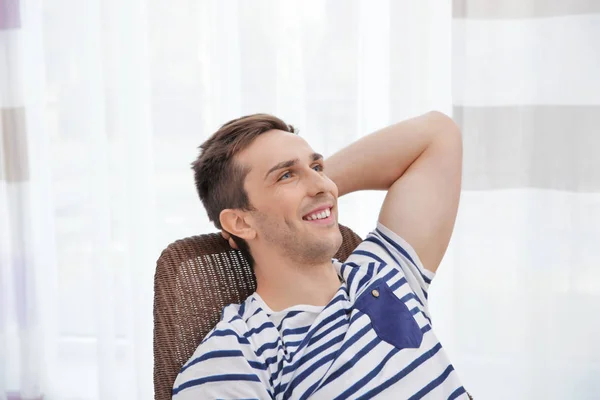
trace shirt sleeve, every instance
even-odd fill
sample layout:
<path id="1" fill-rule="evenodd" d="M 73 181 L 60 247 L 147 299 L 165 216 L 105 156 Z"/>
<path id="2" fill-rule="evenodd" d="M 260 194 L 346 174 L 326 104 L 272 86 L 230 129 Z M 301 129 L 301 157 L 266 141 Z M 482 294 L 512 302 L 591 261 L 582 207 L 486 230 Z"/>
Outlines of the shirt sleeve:
<path id="1" fill-rule="evenodd" d="M 259 363 L 249 360 L 249 343 L 246 347 L 247 339 L 233 330 L 225 324 L 220 323 L 209 335 L 207 339 L 199 346 L 191 358 L 182 368 L 174 384 L 172 394 L 172 400 L 225 399 L 268 399 L 272 396 L 259 376 L 263 368 Z"/>
<path id="2" fill-rule="evenodd" d="M 358 294 L 387 266 L 395 268 L 403 274 L 415 294 L 423 305 L 427 304 L 429 286 L 436 274 L 424 268 L 416 252 L 411 245 L 394 232 L 378 222 L 376 229 L 367 235 L 364 241 L 357 247 L 346 261 L 343 268 L 344 277 L 347 281 L 351 292 Z"/>

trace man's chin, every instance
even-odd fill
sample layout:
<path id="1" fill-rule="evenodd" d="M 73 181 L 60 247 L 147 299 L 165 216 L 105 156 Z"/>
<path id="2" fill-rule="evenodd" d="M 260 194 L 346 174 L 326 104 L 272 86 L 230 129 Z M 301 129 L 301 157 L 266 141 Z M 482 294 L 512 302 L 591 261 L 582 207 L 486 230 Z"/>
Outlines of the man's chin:
<path id="1" fill-rule="evenodd" d="M 338 251 L 342 244 L 343 239 L 340 231 L 337 229 L 333 230 L 326 235 L 324 233 L 322 243 L 326 241 L 329 252 L 329 258 L 332 258 Z"/>

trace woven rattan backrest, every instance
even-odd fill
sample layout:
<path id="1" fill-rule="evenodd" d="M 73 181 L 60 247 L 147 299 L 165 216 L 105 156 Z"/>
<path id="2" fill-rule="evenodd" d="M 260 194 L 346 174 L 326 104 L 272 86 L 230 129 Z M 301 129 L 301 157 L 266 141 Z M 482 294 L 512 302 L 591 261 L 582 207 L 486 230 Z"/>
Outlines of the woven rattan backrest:
<path id="1" fill-rule="evenodd" d="M 154 387 L 156 400 L 171 400 L 171 390 L 176 377 L 183 364 L 188 360 L 206 335 L 219 321 L 223 307 L 230 304 L 243 302 L 256 288 L 255 278 L 248 264 L 239 251 L 231 249 L 226 241 L 217 233 L 186 238 L 170 244 L 162 253 L 157 262 L 154 286 Z M 361 241 L 360 237 L 347 227 L 340 225 L 344 242 L 334 257 L 342 261 L 346 259 Z"/>

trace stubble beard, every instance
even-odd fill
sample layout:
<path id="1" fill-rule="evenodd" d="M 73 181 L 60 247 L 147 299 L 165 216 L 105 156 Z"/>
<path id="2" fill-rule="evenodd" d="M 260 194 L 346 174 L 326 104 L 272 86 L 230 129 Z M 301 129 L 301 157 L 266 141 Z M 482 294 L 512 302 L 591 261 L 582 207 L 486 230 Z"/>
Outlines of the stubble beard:
<path id="1" fill-rule="evenodd" d="M 257 221 L 260 221 L 260 229 L 266 242 L 278 249 L 286 257 L 298 264 L 307 266 L 316 265 L 320 265 L 326 262 L 330 262 L 341 244 L 341 233 L 339 239 L 334 239 L 332 235 L 328 235 L 318 236 L 305 230 L 299 229 L 297 225 L 285 218 L 283 222 L 271 220 L 268 216 L 261 214 Z"/>

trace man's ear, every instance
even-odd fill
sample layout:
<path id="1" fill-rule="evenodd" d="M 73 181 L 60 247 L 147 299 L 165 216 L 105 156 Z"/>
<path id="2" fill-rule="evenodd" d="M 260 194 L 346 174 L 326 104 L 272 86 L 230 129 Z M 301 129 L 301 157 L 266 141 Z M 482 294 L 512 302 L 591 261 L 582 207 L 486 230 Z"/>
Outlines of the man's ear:
<path id="1" fill-rule="evenodd" d="M 238 209 L 223 209 L 219 216 L 220 222 L 223 230 L 233 235 L 246 240 L 254 239 L 256 232 L 246 221 L 247 213 Z"/>

